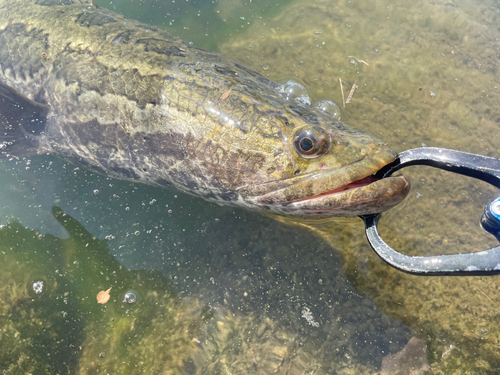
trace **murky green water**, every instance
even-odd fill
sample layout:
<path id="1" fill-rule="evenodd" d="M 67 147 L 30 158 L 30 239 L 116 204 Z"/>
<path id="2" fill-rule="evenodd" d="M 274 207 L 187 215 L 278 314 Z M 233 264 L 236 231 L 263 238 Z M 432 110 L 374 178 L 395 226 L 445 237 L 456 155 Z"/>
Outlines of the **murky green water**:
<path id="1" fill-rule="evenodd" d="M 389 268 L 368 248 L 360 219 L 341 220 L 313 228 L 284 223 L 257 214 L 214 205 L 182 194 L 100 177 L 49 156 L 0 164 L 0 220 L 5 226 L 0 229 L 0 370 L 10 373 L 109 373 L 270 374 L 393 373 L 410 374 L 410 367 L 436 374 L 495 374 L 500 372 L 499 277 L 431 278 L 410 276 Z M 347 122 L 381 137 L 400 151 L 421 145 L 446 147 L 498 157 L 500 114 L 500 51 L 499 4 L 493 1 L 275 1 L 251 1 L 177 2 L 117 1 L 99 3 L 142 21 L 155 24 L 199 46 L 222 52 L 278 82 L 293 79 L 307 86 L 313 100 L 329 98 L 341 103 L 340 77 L 346 96 L 354 82 L 358 87 L 344 111 Z M 473 180 L 422 167 L 407 170 L 413 184 L 409 199 L 384 216 L 382 230 L 393 247 L 410 254 L 435 254 L 487 248 L 497 243 L 478 227 L 483 206 L 498 192 Z M 94 299 L 98 291 L 112 287 L 110 304 L 97 305 Z M 138 296 L 138 302 L 131 306 L 121 301 L 130 289 Z M 44 280 L 44 292 L 36 293 L 32 284 Z M 70 215 L 65 222 L 59 211 L 53 217 L 53 205 Z M 390 362 L 388 355 L 399 352 L 414 336 L 408 347 Z"/>

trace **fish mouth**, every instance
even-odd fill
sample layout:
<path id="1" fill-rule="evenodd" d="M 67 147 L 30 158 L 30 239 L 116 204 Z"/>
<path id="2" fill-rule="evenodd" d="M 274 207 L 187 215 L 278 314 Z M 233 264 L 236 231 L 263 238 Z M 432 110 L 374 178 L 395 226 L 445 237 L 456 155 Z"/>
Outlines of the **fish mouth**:
<path id="1" fill-rule="evenodd" d="M 256 205 L 282 215 L 298 217 L 316 217 L 355 216 L 378 213 L 388 210 L 402 201 L 407 195 L 410 189 L 410 182 L 403 176 L 378 178 L 373 175 L 386 165 L 394 161 L 398 155 L 390 149 L 385 149 L 372 156 L 363 158 L 350 164 L 329 171 L 310 174 L 287 186 L 251 198 L 252 203 Z"/>

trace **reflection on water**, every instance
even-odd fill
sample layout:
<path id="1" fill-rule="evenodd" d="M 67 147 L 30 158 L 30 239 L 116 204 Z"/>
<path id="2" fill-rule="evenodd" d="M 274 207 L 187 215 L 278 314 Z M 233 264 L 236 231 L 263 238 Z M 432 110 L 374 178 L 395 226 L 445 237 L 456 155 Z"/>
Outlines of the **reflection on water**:
<path id="1" fill-rule="evenodd" d="M 90 372 L 100 365 L 112 370 L 117 357 L 137 372 L 238 374 L 369 373 L 380 370 L 384 356 L 399 352 L 413 335 L 426 342 L 426 360 L 432 373 L 497 373 L 500 367 L 497 286 L 498 277 L 480 278 L 415 277 L 390 269 L 366 245 L 361 221 L 353 219 L 306 228 L 227 207 L 220 207 L 173 192 L 112 180 L 86 172 L 51 157 L 41 156 L 17 163 L 1 162 L 0 201 L 2 223 L 15 218 L 27 227 L 41 231 L 42 236 L 15 223 L 1 228 L 2 282 L 0 348 L 15 348 L 6 355 L 0 352 L 2 370 L 13 372 Z M 486 1 L 345 1 L 315 0 L 281 4 L 268 14 L 259 13 L 253 5 L 233 1 L 170 6 L 170 2 L 123 2 L 103 5 L 138 11 L 134 17 L 169 28 L 173 18 L 173 32 L 206 48 L 216 48 L 280 83 L 292 79 L 306 86 L 314 99 L 332 99 L 342 104 L 339 77 L 347 88 L 356 83 L 358 88 L 344 110 L 347 122 L 381 137 L 398 150 L 424 145 L 448 147 L 498 157 L 500 110 L 498 3 Z M 482 206 L 496 195 L 492 189 L 466 178 L 421 167 L 405 171 L 414 183 L 409 199 L 385 215 L 382 230 L 393 247 L 411 254 L 447 253 L 490 247 L 496 243 L 478 228 Z M 94 299 L 98 291 L 108 289 L 107 271 L 115 270 L 120 280 L 111 295 L 133 289 L 149 294 L 131 314 L 123 314 L 121 299 L 101 307 Z M 89 251 L 95 262 L 79 274 L 71 268 L 76 253 Z M 140 356 L 161 342 L 166 356 L 156 362 Z M 67 233 L 51 215 L 55 204 L 78 221 L 61 222 Z M 32 281 L 43 280 L 48 289 L 43 298 L 33 294 Z M 402 351 L 395 364 L 407 374 L 408 357 Z M 107 345 L 105 350 L 88 342 L 94 336 Z M 131 347 L 114 355 L 109 348 L 127 344 Z M 141 361 L 161 367 L 132 367 Z M 137 286 L 142 271 L 151 276 Z M 176 349 L 171 349 L 169 338 L 178 338 Z M 125 268 L 108 255 L 108 249 Z M 157 9 L 155 19 L 147 9 Z M 145 270 L 160 270 L 163 276 Z"/>

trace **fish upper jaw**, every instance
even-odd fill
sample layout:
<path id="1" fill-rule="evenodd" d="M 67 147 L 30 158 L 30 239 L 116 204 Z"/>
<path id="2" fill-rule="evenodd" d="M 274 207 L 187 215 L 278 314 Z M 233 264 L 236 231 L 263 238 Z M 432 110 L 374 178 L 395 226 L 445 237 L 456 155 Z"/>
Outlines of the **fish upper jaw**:
<path id="1" fill-rule="evenodd" d="M 381 168 L 395 160 L 398 155 L 392 150 L 387 148 L 374 155 L 363 158 L 355 162 L 333 170 L 310 174 L 293 180 L 291 184 L 259 195 L 248 196 L 243 199 L 250 204 L 282 215 L 298 217 L 316 217 L 320 218 L 338 216 L 356 216 L 382 212 L 393 207 L 402 201 L 407 195 L 410 189 L 410 182 L 403 176 L 376 179 L 372 176 Z"/>

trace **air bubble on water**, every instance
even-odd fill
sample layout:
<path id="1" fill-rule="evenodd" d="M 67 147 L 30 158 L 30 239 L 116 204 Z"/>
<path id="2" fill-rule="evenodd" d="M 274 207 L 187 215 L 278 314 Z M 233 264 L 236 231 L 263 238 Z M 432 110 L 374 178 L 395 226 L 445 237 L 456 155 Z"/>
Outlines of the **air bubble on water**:
<path id="1" fill-rule="evenodd" d="M 330 115 L 334 121 L 339 121 L 343 118 L 343 114 L 341 108 L 334 102 L 330 100 L 318 100 L 320 101 L 316 101 L 313 105 L 313 109 L 314 108 L 321 111 L 326 114 Z"/>
<path id="2" fill-rule="evenodd" d="M 309 94 L 306 88 L 301 84 L 292 80 L 290 80 L 285 83 L 279 86 L 278 89 L 283 96 L 286 100 L 293 100 L 298 102 L 301 104 L 309 106 L 311 102 Z"/>

